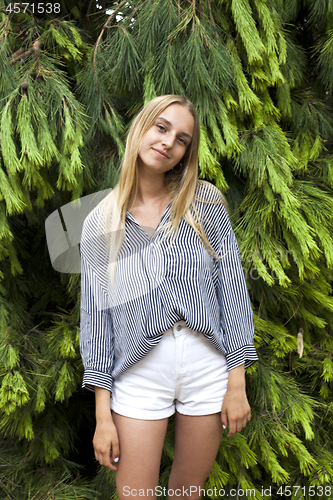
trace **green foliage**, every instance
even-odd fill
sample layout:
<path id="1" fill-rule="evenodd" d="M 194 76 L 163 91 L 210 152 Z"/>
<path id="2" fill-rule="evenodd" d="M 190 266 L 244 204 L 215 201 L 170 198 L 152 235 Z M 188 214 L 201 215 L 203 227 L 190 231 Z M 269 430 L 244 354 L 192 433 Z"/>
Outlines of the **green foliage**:
<path id="1" fill-rule="evenodd" d="M 46 245 L 44 221 L 53 211 L 75 198 L 115 185 L 128 129 L 133 116 L 154 96 L 169 93 L 185 94 L 195 105 L 201 120 L 200 177 L 212 181 L 226 195 L 231 211 L 231 219 L 239 244 L 253 308 L 260 363 L 247 371 L 247 389 L 253 417 L 243 432 L 230 439 L 224 434 L 206 489 L 237 487 L 255 491 L 255 498 L 264 498 L 262 488 L 281 485 L 315 487 L 333 483 L 332 409 L 333 239 L 333 117 L 331 104 L 333 87 L 333 8 L 330 0 L 222 0 L 203 2 L 172 0 L 104 2 L 102 11 L 92 2 L 60 0 L 61 12 L 42 16 L 31 11 L 10 14 L 5 9 L 9 2 L 0 0 L 0 441 L 0 498 L 23 500 L 117 498 L 114 473 L 94 464 L 91 444 L 86 445 L 87 435 L 94 430 L 94 404 L 80 388 L 83 370 L 79 353 L 79 275 L 60 275 L 52 269 Z M 167 487 L 174 450 L 174 418 L 170 419 L 163 450 L 160 484 Z M 301 358 L 297 352 L 297 334 L 303 330 L 304 351 Z M 85 455 L 77 450 L 86 444 Z"/>

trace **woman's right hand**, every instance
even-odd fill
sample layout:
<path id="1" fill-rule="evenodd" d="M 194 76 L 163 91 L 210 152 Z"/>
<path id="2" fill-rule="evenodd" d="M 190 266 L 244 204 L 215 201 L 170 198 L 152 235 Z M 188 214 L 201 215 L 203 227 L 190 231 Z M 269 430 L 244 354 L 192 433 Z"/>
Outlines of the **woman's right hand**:
<path id="1" fill-rule="evenodd" d="M 95 386 L 96 418 L 96 427 L 93 441 L 93 445 L 96 459 L 100 464 L 105 466 L 111 470 L 117 470 L 116 466 L 111 464 L 115 459 L 119 459 L 119 441 L 117 429 L 113 421 L 110 406 L 110 391 L 104 388 Z"/>
<path id="2" fill-rule="evenodd" d="M 95 457 L 100 464 L 105 466 L 111 470 L 117 470 L 116 466 L 111 464 L 115 459 L 119 458 L 119 442 L 117 430 L 110 413 L 110 419 L 99 422 L 97 420 L 96 428 L 93 440 L 93 444 L 95 453 Z M 112 452 L 110 451 L 112 447 Z"/>

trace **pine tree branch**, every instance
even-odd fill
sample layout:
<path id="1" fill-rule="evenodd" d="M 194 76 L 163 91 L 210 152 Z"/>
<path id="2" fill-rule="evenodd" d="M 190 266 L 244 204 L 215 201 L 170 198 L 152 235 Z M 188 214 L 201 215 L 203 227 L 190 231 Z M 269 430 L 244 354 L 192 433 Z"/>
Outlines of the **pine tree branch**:
<path id="1" fill-rule="evenodd" d="M 88 7 L 87 12 L 85 16 L 85 17 L 89 18 L 88 17 L 90 13 L 91 8 L 93 3 L 93 0 L 90 0 Z"/>
<path id="2" fill-rule="evenodd" d="M 33 50 L 35 49 L 31 48 L 30 49 L 26 51 L 23 48 L 23 50 L 20 55 L 19 55 L 15 58 L 10 61 L 11 66 L 12 65 L 14 64 L 25 56 L 28 56 L 35 51 Z"/>
<path id="3" fill-rule="evenodd" d="M 279 418 L 292 406 L 300 399 L 304 396 L 302 395 L 299 396 L 299 397 L 288 406 L 284 409 L 279 412 L 277 416 Z M 275 415 L 274 417 L 271 418 L 260 427 L 256 429 L 250 433 L 246 436 L 245 437 L 247 438 L 264 427 L 271 421 L 276 419 Z"/>
<path id="4" fill-rule="evenodd" d="M 17 484 L 16 484 L 7 477 L 9 476 L 6 476 L 3 478 L 14 486 L 17 487 L 22 487 L 21 485 Z"/>
<path id="5" fill-rule="evenodd" d="M 196 9 L 194 7 L 194 14 L 195 14 L 197 18 L 198 16 L 196 14 L 197 14 L 197 12 L 201 14 L 204 18 L 205 14 L 205 11 L 200 9 L 198 6 Z M 201 4 L 201 0 L 199 0 L 200 2 L 200 6 Z"/>
<path id="6" fill-rule="evenodd" d="M 11 17 L 13 12 L 10 12 L 6 19 L 6 20 L 4 24 L 3 32 L 0 37 L 0 39 L 3 37 L 6 32 L 10 18 Z"/>
<path id="7" fill-rule="evenodd" d="M 109 23 L 116 13 L 121 7 L 123 4 L 127 3 L 128 0 L 123 0 L 108 18 L 104 25 L 96 42 L 95 47 L 93 58 L 94 73 L 97 81 L 96 66 L 96 56 L 99 45 L 105 30 L 108 26 Z"/>
<path id="8" fill-rule="evenodd" d="M 218 33 L 217 31 L 215 22 L 213 18 L 212 11 L 211 7 L 210 0 L 207 0 L 209 10 L 210 14 L 210 18 L 212 23 L 213 24 L 216 36 L 218 39 Z"/>
<path id="9" fill-rule="evenodd" d="M 300 300 L 298 305 L 292 316 L 285 322 L 283 326 L 285 326 L 294 316 L 299 308 L 300 305 L 302 301 L 303 297 Z"/>
<path id="10" fill-rule="evenodd" d="M 142 2 L 138 5 L 139 6 L 135 8 L 131 15 L 132 19 L 137 11 L 138 9 L 139 11 L 140 7 L 141 9 L 144 2 Z"/>
<path id="11" fill-rule="evenodd" d="M 196 19 L 198 18 L 197 13 L 200 13 L 203 17 L 205 14 L 204 10 L 201 10 L 196 4 L 196 0 L 190 1 L 192 0 L 188 0 L 189 3 L 192 4 L 193 8 L 193 14 Z M 201 6 L 201 0 L 199 0 L 200 4 Z"/>
<path id="12" fill-rule="evenodd" d="M 14 53 L 12 54 L 10 62 L 11 65 L 15 64 L 18 61 L 24 57 L 28 56 L 34 52 L 37 52 L 37 54 L 40 54 L 40 48 L 42 44 L 42 43 L 41 39 L 37 39 L 27 51 L 24 50 L 26 49 L 20 49 Z"/>
<path id="13" fill-rule="evenodd" d="M 243 465 L 242 464 L 239 470 L 239 481 L 237 486 L 237 490 L 238 492 L 241 488 L 241 477 L 243 469 Z"/>
<path id="14" fill-rule="evenodd" d="M 33 365 L 34 365 L 37 370 L 38 370 L 39 366 L 29 358 L 25 356 L 20 356 L 20 360 L 23 359 L 27 361 Z M 21 366 L 23 366 L 22 363 Z"/>
<path id="15" fill-rule="evenodd" d="M 39 315 L 44 315 L 57 316 L 62 317 L 62 315 L 56 312 L 41 311 L 40 313 L 39 311 Z"/>
<path id="16" fill-rule="evenodd" d="M 35 332 L 42 336 L 46 338 L 47 336 L 45 333 L 40 330 L 36 328 L 34 328 L 30 331 Z"/>
<path id="17" fill-rule="evenodd" d="M 261 299 L 260 302 L 258 312 L 258 318 L 260 318 L 261 309 L 263 302 L 264 296 L 264 292 L 262 291 Z"/>
<path id="18" fill-rule="evenodd" d="M 92 29 L 92 25 L 90 19 L 90 12 L 93 2 L 93 0 L 90 0 L 87 11 L 85 15 L 85 19 L 87 19 L 87 21 L 89 24 L 91 29 Z"/>
<path id="19" fill-rule="evenodd" d="M 122 30 L 126 36 L 127 34 L 127 33 L 124 27 L 119 25 L 111 25 L 113 26 L 108 26 L 107 29 L 118 28 L 122 29 Z"/>
<path id="20" fill-rule="evenodd" d="M 13 59 L 22 54 L 25 52 L 25 48 L 23 47 L 21 47 L 21 48 L 17 50 L 17 51 L 12 54 L 11 53 L 11 58 Z"/>

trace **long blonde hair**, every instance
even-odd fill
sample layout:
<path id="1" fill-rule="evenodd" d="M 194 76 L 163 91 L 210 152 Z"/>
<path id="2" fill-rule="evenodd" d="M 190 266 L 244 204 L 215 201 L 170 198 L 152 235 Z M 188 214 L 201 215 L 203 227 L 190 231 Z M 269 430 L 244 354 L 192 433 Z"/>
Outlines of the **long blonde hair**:
<path id="1" fill-rule="evenodd" d="M 192 103 L 184 97 L 179 95 L 163 95 L 155 98 L 146 105 L 133 120 L 127 137 L 125 153 L 122 161 L 119 181 L 110 194 L 105 197 L 95 210 L 99 210 L 99 228 L 107 238 L 109 257 L 108 271 L 113 285 L 115 275 L 117 259 L 125 236 L 125 226 L 126 214 L 131 202 L 134 203 L 139 187 L 138 178 L 137 159 L 143 137 L 159 115 L 170 105 L 177 104 L 186 108 L 192 115 L 194 119 L 193 137 L 181 161 L 183 167 L 177 172 L 171 170 L 165 173 L 165 184 L 172 201 L 170 215 L 170 221 L 159 227 L 159 231 L 164 231 L 163 240 L 169 238 L 173 233 L 173 242 L 178 232 L 180 221 L 182 217 L 193 229 L 210 255 L 217 259 L 221 258 L 214 250 L 210 244 L 202 228 L 199 215 L 193 199 L 203 202 L 224 204 L 228 210 L 225 199 L 216 187 L 205 181 L 198 182 L 211 187 L 211 193 L 215 192 L 214 201 L 206 199 L 200 199 L 195 193 L 198 181 L 198 153 L 200 137 L 200 127 L 198 115 Z"/>

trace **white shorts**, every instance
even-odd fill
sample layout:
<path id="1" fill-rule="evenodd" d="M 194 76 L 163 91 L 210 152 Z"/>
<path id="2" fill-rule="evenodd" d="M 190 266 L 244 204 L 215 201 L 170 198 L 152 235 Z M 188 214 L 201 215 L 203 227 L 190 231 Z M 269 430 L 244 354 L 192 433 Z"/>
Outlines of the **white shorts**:
<path id="1" fill-rule="evenodd" d="M 165 332 L 158 345 L 153 348 L 146 356 L 127 370 L 114 381 L 111 404 L 111 410 L 122 415 L 138 419 L 153 420 L 169 417 L 177 411 L 186 415 L 205 415 L 220 412 L 224 396 L 227 388 L 228 374 L 226 359 L 203 334 L 192 330 L 187 327 L 185 321 L 179 321 L 171 328 Z"/>

